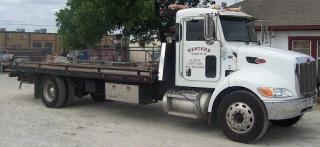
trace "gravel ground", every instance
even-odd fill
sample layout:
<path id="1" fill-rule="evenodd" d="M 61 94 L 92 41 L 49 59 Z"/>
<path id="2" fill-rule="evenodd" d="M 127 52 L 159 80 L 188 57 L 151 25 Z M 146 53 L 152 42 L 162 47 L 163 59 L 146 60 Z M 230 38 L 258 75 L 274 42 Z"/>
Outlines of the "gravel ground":
<path id="1" fill-rule="evenodd" d="M 58 109 L 48 109 L 43 105 L 41 100 L 33 100 L 33 85 L 23 85 L 22 89 L 18 89 L 19 83 L 15 78 L 10 78 L 5 74 L 0 76 L 0 146 L 104 146 L 117 146 L 121 147 L 126 146 L 181 146 L 185 147 L 190 146 L 271 146 L 320 146 L 320 112 L 317 110 L 306 114 L 298 124 L 290 128 L 283 128 L 275 127 L 270 125 L 268 130 L 264 137 L 255 143 L 248 145 L 241 144 L 230 141 L 225 137 L 217 126 L 209 126 L 204 122 L 200 120 L 195 120 L 169 116 L 163 112 L 160 103 L 144 106 L 140 106 L 116 102 L 95 103 L 89 97 L 85 97 L 74 103 L 74 105 L 69 107 Z"/>

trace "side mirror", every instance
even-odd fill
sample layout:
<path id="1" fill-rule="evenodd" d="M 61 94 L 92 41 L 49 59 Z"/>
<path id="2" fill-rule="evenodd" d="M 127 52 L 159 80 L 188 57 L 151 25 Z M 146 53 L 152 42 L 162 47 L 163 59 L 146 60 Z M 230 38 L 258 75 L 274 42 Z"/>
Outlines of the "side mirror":
<path id="1" fill-rule="evenodd" d="M 209 15 L 205 15 L 204 18 L 204 36 L 205 40 L 208 45 L 212 45 L 214 43 L 215 37 L 215 26 L 213 18 L 213 16 Z"/>
<path id="2" fill-rule="evenodd" d="M 258 41 L 262 43 L 260 44 L 264 44 L 268 43 L 268 30 L 267 21 L 261 20 L 257 20 L 254 22 L 260 23 L 260 28 L 261 26 L 260 30 L 261 30 L 260 34 L 261 32 L 260 41 Z"/>

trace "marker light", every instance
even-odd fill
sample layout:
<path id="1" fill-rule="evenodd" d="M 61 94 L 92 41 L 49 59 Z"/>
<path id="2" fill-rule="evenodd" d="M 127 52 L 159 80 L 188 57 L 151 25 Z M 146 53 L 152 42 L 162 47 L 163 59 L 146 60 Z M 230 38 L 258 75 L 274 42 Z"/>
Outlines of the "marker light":
<path id="1" fill-rule="evenodd" d="M 225 11 L 240 12 L 246 14 L 248 13 L 246 13 L 242 11 L 241 12 L 241 8 L 225 8 Z"/>
<path id="2" fill-rule="evenodd" d="M 212 9 L 219 10 L 221 9 L 217 6 L 213 6 Z"/>
<path id="3" fill-rule="evenodd" d="M 226 11 L 241 12 L 241 9 L 237 8 L 225 8 Z"/>
<path id="4" fill-rule="evenodd" d="M 169 9 L 174 10 L 178 10 L 190 8 L 189 6 L 182 5 L 172 4 L 168 6 Z"/>
<path id="5" fill-rule="evenodd" d="M 254 61 L 258 64 L 265 63 L 267 61 L 263 59 L 257 59 Z"/>

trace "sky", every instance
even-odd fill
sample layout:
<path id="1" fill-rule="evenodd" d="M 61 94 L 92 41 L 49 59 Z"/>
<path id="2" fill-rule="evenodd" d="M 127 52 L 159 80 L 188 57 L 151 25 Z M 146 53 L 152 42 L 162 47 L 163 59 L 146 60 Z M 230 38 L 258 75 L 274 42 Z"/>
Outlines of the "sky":
<path id="1" fill-rule="evenodd" d="M 67 0 L 0 0 L 0 28 L 6 28 L 7 31 L 16 31 L 18 27 L 24 29 L 28 32 L 32 32 L 37 29 L 43 29 L 41 28 L 47 29 L 47 33 L 56 33 L 57 29 L 55 21 L 56 18 L 54 14 L 57 11 L 64 8 Z M 216 0 L 216 4 L 220 5 L 222 1 L 227 3 L 229 5 L 233 4 L 236 2 L 242 0 Z"/>

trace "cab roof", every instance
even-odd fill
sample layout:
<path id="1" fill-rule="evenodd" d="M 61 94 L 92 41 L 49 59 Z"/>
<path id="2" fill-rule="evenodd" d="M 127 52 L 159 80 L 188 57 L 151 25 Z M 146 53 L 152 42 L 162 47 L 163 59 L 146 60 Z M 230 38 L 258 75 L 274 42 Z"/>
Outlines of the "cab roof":
<path id="1" fill-rule="evenodd" d="M 176 15 L 177 17 L 178 18 L 192 16 L 198 16 L 202 14 L 213 13 L 220 13 L 220 15 L 225 16 L 229 16 L 242 17 L 253 18 L 253 17 L 243 12 L 239 12 L 223 10 L 219 10 L 208 8 L 190 8 L 186 9 L 183 9 L 178 11 Z"/>

